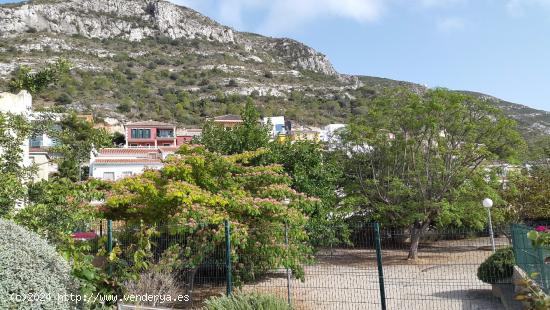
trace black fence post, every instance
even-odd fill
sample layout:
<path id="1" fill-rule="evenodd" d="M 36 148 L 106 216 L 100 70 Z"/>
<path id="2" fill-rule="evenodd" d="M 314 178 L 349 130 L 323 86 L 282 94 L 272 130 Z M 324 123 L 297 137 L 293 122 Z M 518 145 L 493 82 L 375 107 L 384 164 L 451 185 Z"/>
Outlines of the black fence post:
<path id="1" fill-rule="evenodd" d="M 102 237 L 103 235 L 103 220 L 100 220 L 99 231 L 99 236 Z"/>
<path id="2" fill-rule="evenodd" d="M 387 310 L 386 304 L 385 287 L 384 282 L 383 265 L 382 258 L 381 245 L 380 226 L 378 222 L 374 223 L 375 232 L 375 236 L 376 254 L 378 271 L 379 285 L 381 301 L 381 310 Z"/>
<path id="3" fill-rule="evenodd" d="M 226 293 L 228 296 L 232 294 L 232 272 L 231 251 L 231 239 L 230 224 L 228 220 L 224 220 L 225 226 L 225 231 L 226 253 Z"/>
<path id="4" fill-rule="evenodd" d="M 108 220 L 107 225 L 107 251 L 109 257 L 111 253 L 113 248 L 112 228 L 112 220 Z M 108 271 L 108 273 L 111 277 L 112 273 L 112 264 L 109 262 Z"/>

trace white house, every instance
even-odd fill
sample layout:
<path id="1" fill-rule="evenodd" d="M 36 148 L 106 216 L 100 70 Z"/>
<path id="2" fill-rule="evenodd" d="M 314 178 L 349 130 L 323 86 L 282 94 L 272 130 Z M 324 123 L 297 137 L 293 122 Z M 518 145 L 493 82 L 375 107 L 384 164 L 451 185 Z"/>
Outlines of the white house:
<path id="1" fill-rule="evenodd" d="M 46 133 L 41 133 L 37 135 L 29 138 L 29 160 L 37 166 L 37 174 L 35 178 L 36 181 L 41 180 L 48 180 L 50 176 L 58 171 L 58 166 L 55 160 L 55 155 L 50 150 L 50 148 L 57 145 L 57 141 Z M 51 120 L 58 122 L 63 118 L 63 114 L 55 113 L 32 112 L 29 117 L 30 121 Z"/>
<path id="2" fill-rule="evenodd" d="M 271 127 L 271 132 L 272 138 L 276 138 L 279 134 L 284 134 L 286 133 L 285 122 L 285 117 L 283 116 L 278 116 L 274 117 L 264 117 L 262 120 L 262 124 L 266 124 L 270 123 Z"/>
<path id="3" fill-rule="evenodd" d="M 322 129 L 320 137 L 321 141 L 331 144 L 335 144 L 339 143 L 340 139 L 338 135 L 339 131 L 346 127 L 346 124 L 329 124 Z"/>
<path id="4" fill-rule="evenodd" d="M 50 152 L 47 148 L 43 148 L 31 147 L 29 150 L 29 158 L 30 162 L 36 166 L 37 170 L 33 180 L 37 181 L 44 180 L 49 180 L 50 176 L 58 171 L 58 166 L 55 160 L 55 155 Z"/>
<path id="5" fill-rule="evenodd" d="M 146 169 L 159 169 L 163 167 L 163 160 L 176 151 L 178 147 L 164 147 L 152 148 L 105 148 L 96 153 L 92 152 L 90 163 L 90 177 L 98 179 L 109 180 L 114 181 L 123 178 L 143 173 Z"/>

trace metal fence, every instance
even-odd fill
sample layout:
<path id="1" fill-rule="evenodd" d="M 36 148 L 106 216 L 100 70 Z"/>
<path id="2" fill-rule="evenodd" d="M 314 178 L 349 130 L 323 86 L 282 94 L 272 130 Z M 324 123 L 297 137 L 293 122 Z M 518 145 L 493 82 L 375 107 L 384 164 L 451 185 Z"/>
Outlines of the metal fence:
<path id="1" fill-rule="evenodd" d="M 547 259 L 550 255 L 550 249 L 541 247 L 535 248 L 527 237 L 527 233 L 534 228 L 523 225 L 515 224 L 512 227 L 512 235 L 515 258 L 516 258 L 516 264 L 521 268 L 529 275 L 536 273 L 537 275 L 534 279 L 546 293 L 550 293 L 550 265 Z"/>
<path id="2" fill-rule="evenodd" d="M 207 297 L 238 291 L 268 293 L 287 300 L 296 309 L 479 309 L 503 309 L 499 300 L 492 295 L 491 286 L 477 279 L 477 268 L 492 252 L 491 241 L 488 231 L 471 231 L 450 229 L 440 230 L 430 230 L 422 234 L 418 250 L 418 257 L 414 260 L 407 259 L 411 243 L 410 234 L 407 230 L 380 227 L 376 222 L 349 226 L 349 235 L 315 250 L 312 261 L 304 267 L 304 279 L 298 279 L 281 263 L 279 267 L 259 272 L 252 278 L 239 277 L 239 269 L 259 267 L 249 266 L 239 256 L 231 258 L 230 225 L 225 226 L 226 240 L 204 240 L 202 244 L 210 249 L 197 270 L 188 270 L 177 278 L 185 292 L 193 296 L 190 301 L 173 307 L 199 308 Z M 184 248 L 189 245 L 191 236 L 173 234 L 170 227 L 158 226 L 162 233 L 153 239 L 154 260 L 158 262 L 166 250 L 172 245 L 177 244 Z M 104 241 L 108 235 L 112 235 L 112 245 L 125 249 L 135 242 L 127 227 L 113 225 L 112 229 L 104 226 L 101 230 Z M 509 233 L 497 229 L 495 238 L 497 249 L 510 245 Z M 279 234 L 288 236 L 290 232 L 281 225 Z M 289 238 L 285 238 L 281 247 L 289 247 Z M 515 235 L 523 233 L 516 230 Z"/>

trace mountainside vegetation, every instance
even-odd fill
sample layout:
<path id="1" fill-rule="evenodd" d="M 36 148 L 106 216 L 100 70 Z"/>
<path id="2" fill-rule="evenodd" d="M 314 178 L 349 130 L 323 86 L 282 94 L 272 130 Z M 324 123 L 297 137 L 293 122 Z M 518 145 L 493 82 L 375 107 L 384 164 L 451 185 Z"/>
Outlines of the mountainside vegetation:
<path id="1" fill-rule="evenodd" d="M 55 85 L 35 97 L 35 108 L 47 108 L 61 111 L 68 110 L 94 114 L 100 120 L 108 116 L 121 120 L 150 119 L 173 122 L 186 126 L 198 126 L 206 117 L 224 114 L 239 114 L 248 98 L 252 98 L 262 115 L 284 115 L 289 119 L 301 124 L 319 126 L 334 122 L 348 122 L 352 116 L 366 115 L 369 103 L 388 88 L 403 87 L 418 93 L 427 91 L 426 87 L 418 84 L 373 77 L 344 75 L 337 72 L 325 56 L 294 40 L 270 38 L 255 34 L 239 32 L 218 23 L 190 9 L 164 1 L 142 0 L 137 1 L 70 0 L 66 1 L 33 1 L 23 4 L 0 5 L 0 89 L 8 91 L 10 78 L 22 73 L 18 66 L 25 65 L 37 70 L 62 57 L 74 64 L 75 68 Z M 517 120 L 524 136 L 532 140 L 543 133 L 550 133 L 550 113 L 503 101 L 487 95 L 470 93 L 496 104 L 508 116 Z"/>

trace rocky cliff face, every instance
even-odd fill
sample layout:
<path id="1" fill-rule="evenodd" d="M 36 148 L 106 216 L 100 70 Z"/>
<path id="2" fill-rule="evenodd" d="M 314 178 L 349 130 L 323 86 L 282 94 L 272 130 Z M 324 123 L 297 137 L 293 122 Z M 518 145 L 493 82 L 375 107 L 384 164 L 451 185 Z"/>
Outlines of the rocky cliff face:
<path id="1" fill-rule="evenodd" d="M 6 90 L 9 79 L 18 66 L 27 65 L 37 69 L 59 57 L 68 58 L 77 68 L 59 85 L 33 99 L 36 106 L 51 106 L 125 120 L 152 119 L 197 125 L 207 116 L 238 113 L 244 95 L 252 96 L 264 113 L 270 115 L 284 115 L 298 122 L 314 125 L 325 125 L 331 122 L 346 122 L 350 117 L 367 112 L 365 103 L 388 87 L 406 87 L 418 92 L 425 90 L 422 85 L 372 77 L 347 76 L 337 72 L 326 56 L 295 40 L 271 38 L 251 33 L 239 32 L 218 23 L 188 8 L 175 5 L 163 0 L 36 0 L 21 4 L 0 5 L 0 90 Z M 530 134 L 550 133 L 550 114 L 488 97 L 508 115 L 518 120 L 524 132 Z"/>
<path id="2" fill-rule="evenodd" d="M 167 37 L 173 39 L 202 39 L 225 44 L 244 44 L 249 52 L 267 52 L 280 56 L 274 61 L 283 61 L 289 64 L 292 68 L 308 70 L 330 75 L 338 75 L 328 59 L 314 50 L 298 42 L 285 39 L 281 40 L 241 34 L 228 27 L 219 24 L 193 10 L 162 0 L 69 0 L 67 1 L 46 1 L 9 7 L 0 8 L 0 37 L 5 38 L 16 37 L 29 32 L 43 32 L 67 35 L 77 35 L 97 39 L 123 39 L 131 41 L 140 41 L 145 38 L 158 37 Z"/>
<path id="3" fill-rule="evenodd" d="M 189 9 L 183 8 L 164 1 L 153 1 L 139 0 L 135 1 L 121 0 L 72 0 L 68 1 L 39 4 L 28 4 L 17 7 L 0 9 L 3 17 L 0 21 L 0 35 L 4 37 L 15 35 L 32 30 L 73 35 L 77 34 L 90 38 L 121 38 L 133 41 L 139 41 L 146 37 L 159 36 L 165 36 L 175 39 L 182 38 L 193 39 L 199 36 L 225 43 L 234 42 L 233 30 L 215 23 L 207 18 Z"/>

